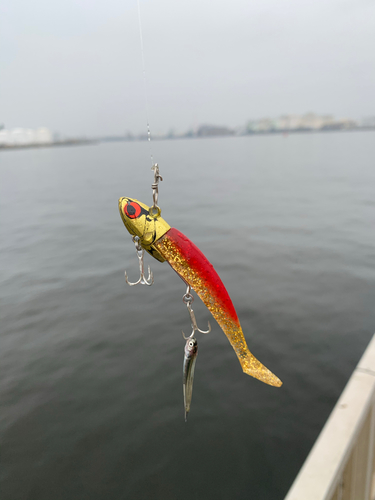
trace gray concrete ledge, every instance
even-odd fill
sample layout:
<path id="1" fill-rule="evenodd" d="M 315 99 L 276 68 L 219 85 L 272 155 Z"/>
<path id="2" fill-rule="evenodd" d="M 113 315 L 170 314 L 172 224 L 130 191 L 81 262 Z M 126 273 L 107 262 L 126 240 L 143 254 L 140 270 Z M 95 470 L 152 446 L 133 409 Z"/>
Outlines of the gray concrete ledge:
<path id="1" fill-rule="evenodd" d="M 374 473 L 375 395 L 375 335 L 374 335 L 345 388 L 286 497 L 285 500 L 372 500 L 374 494 L 372 485 Z"/>

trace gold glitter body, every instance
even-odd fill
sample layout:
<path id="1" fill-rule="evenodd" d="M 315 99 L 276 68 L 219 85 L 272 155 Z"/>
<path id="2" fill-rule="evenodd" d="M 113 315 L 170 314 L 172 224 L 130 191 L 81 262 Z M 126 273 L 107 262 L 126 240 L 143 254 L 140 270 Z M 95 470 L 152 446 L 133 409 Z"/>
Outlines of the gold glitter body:
<path id="1" fill-rule="evenodd" d="M 255 358 L 248 348 L 239 322 L 232 303 L 225 288 L 213 267 L 195 245 L 180 233 L 183 238 L 182 242 L 189 245 L 188 249 L 183 249 L 173 236 L 174 229 L 172 229 L 154 243 L 156 249 L 186 283 L 192 287 L 216 320 L 228 338 L 238 358 L 244 372 L 270 385 L 279 387 L 283 382 Z M 199 265 L 202 263 L 205 258 L 204 274 Z M 196 259 L 198 249 L 199 255 Z"/>

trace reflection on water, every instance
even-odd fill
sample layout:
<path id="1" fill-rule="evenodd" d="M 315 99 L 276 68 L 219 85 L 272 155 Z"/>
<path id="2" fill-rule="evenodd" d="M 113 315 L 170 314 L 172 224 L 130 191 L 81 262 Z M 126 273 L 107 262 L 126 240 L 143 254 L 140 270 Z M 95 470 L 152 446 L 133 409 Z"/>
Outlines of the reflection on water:
<path id="1" fill-rule="evenodd" d="M 374 265 L 375 135 L 369 132 L 197 140 L 154 142 L 152 150 L 163 175 L 159 198 L 164 218 L 194 241 L 214 265 L 232 297 L 251 351 L 285 383 L 277 390 L 244 375 L 225 336 L 198 299 L 193 308 L 201 325 L 211 319 L 212 333 L 201 337 L 194 383 L 194 396 L 188 424 L 183 419 L 182 384 L 183 341 L 180 330 L 189 330 L 189 318 L 181 299 L 186 287 L 169 267 L 145 256 L 155 275 L 154 287 L 126 287 L 123 271 L 127 269 L 130 279 L 139 272 L 133 244 L 118 215 L 117 199 L 128 195 L 150 204 L 152 175 L 146 143 L 121 143 L 72 148 L 0 152 L 1 253 L 0 257 L 2 316 L 0 347 L 2 479 L 1 489 L 6 500 L 34 500 L 131 498 L 190 499 L 282 499 L 375 329 Z"/>

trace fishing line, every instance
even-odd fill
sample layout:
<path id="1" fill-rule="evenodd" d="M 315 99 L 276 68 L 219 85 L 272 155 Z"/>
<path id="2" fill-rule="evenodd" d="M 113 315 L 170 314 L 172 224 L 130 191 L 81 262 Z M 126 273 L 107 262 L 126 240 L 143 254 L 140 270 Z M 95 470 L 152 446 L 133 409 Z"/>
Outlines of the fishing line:
<path id="1" fill-rule="evenodd" d="M 142 60 L 143 74 L 144 93 L 145 99 L 145 106 L 147 122 L 147 140 L 149 144 L 149 147 L 151 159 L 151 164 L 153 167 L 154 163 L 152 152 L 151 141 L 151 136 L 149 116 L 148 96 L 147 87 L 147 80 L 145 64 L 143 39 L 142 30 L 141 12 L 140 5 L 140 0 L 137 0 L 138 9 L 139 31 L 140 35 L 141 51 Z"/>

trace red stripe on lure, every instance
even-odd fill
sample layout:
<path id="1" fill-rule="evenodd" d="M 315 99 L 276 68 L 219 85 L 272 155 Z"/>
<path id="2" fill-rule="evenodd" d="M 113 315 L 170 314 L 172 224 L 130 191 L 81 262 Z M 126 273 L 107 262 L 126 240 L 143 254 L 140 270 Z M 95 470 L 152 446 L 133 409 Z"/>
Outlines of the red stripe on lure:
<path id="1" fill-rule="evenodd" d="M 208 296 L 214 297 L 213 305 L 215 304 L 225 311 L 226 316 L 238 326 L 240 325 L 237 314 L 229 295 L 225 287 L 213 266 L 195 244 L 183 234 L 175 228 L 171 228 L 164 236 L 155 243 L 155 246 L 176 272 L 198 293 L 198 288 L 205 288 Z"/>
<path id="2" fill-rule="evenodd" d="M 270 385 L 281 387 L 282 383 L 277 377 L 255 358 L 248 348 L 233 304 L 225 287 L 213 266 L 195 244 L 184 235 L 176 229 L 170 227 L 160 216 L 160 211 L 155 215 L 152 209 L 136 200 L 128 198 L 119 198 L 119 208 L 122 219 L 130 234 L 139 238 L 141 246 L 158 260 L 162 262 L 166 260 L 185 282 L 193 288 L 221 327 L 235 351 L 244 372 Z"/>

